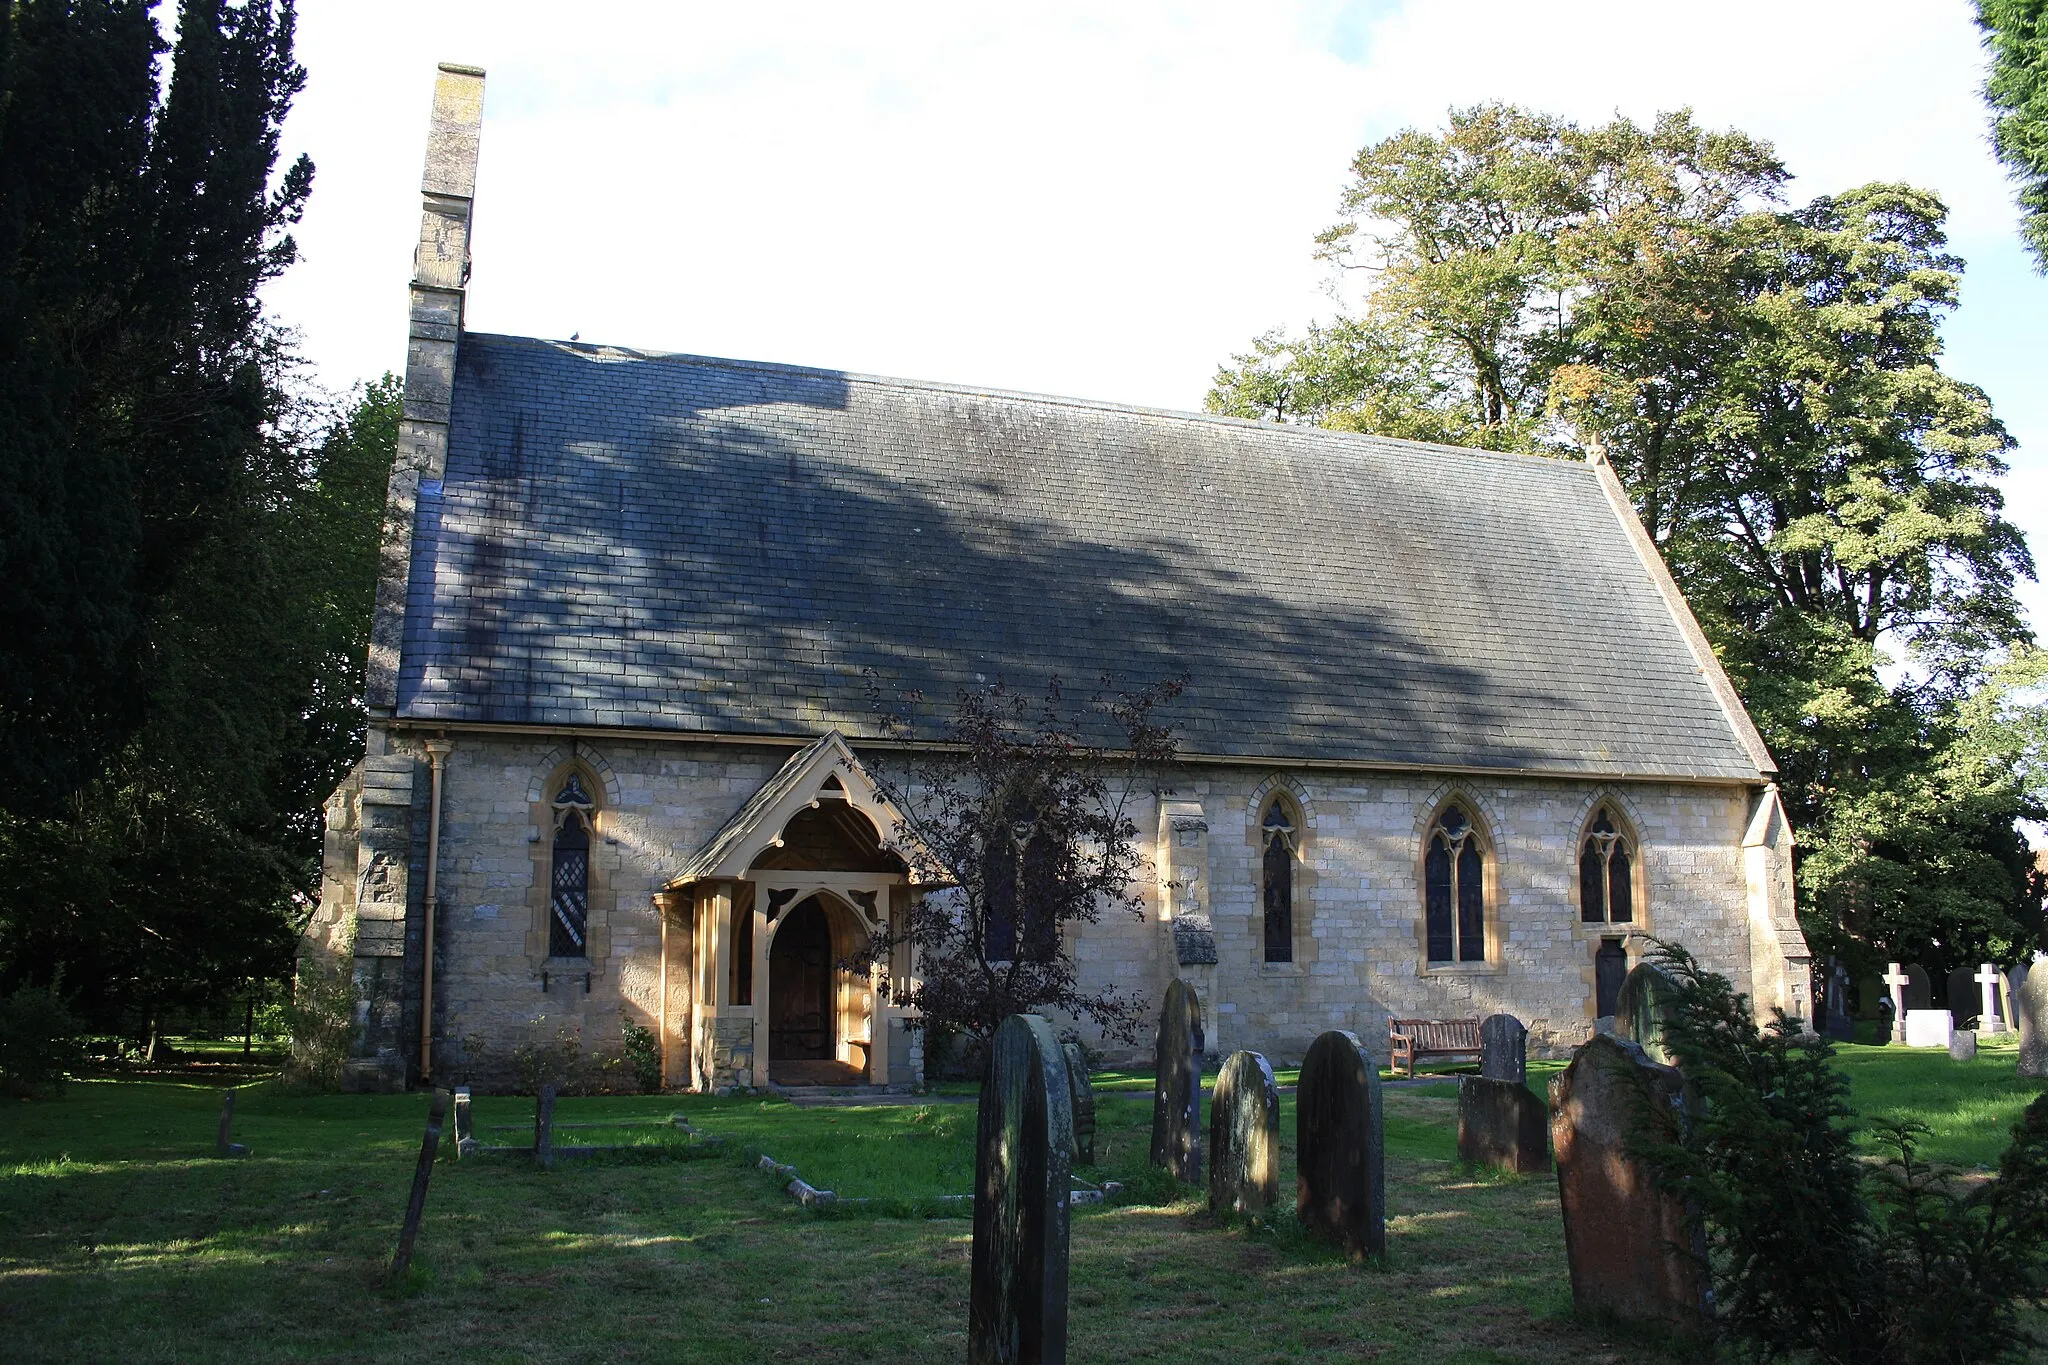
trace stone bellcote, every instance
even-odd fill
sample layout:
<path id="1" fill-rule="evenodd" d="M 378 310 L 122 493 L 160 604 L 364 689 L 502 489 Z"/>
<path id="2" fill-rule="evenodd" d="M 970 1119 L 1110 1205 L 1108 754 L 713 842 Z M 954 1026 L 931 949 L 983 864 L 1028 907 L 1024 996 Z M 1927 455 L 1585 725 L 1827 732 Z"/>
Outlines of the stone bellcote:
<path id="1" fill-rule="evenodd" d="M 451 397 L 470 261 L 470 244 L 485 74 L 480 68 L 443 62 L 438 68 L 422 182 L 422 221 L 410 288 L 408 348 L 398 452 L 389 487 L 380 558 L 379 584 L 369 652 L 367 701 L 374 715 L 394 709 L 413 534 L 421 500 L 438 501 L 446 456 Z"/>

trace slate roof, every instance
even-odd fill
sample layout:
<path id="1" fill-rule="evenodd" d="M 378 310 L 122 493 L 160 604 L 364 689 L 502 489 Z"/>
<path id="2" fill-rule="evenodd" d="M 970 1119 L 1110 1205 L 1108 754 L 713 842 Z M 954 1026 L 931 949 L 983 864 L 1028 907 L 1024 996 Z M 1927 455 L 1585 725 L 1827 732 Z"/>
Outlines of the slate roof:
<path id="1" fill-rule="evenodd" d="M 1755 781 L 1750 759 L 1588 465 L 1209 417 L 781 366 L 481 334 L 461 338 L 443 487 L 425 484 L 418 513 L 399 679 L 398 714 L 419 720 L 532 723 L 808 738 L 837 726 L 853 741 L 876 733 L 862 671 L 937 698 L 996 677 L 1035 693 L 1050 673 L 1085 691 L 1107 668 L 1132 683 L 1192 673 L 1169 715 L 1190 754 Z"/>

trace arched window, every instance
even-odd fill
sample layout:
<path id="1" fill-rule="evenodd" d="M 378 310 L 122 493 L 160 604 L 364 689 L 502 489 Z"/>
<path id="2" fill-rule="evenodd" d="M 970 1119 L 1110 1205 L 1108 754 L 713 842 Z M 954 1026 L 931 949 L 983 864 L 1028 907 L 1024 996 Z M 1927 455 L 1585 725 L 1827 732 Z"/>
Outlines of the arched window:
<path id="1" fill-rule="evenodd" d="M 1478 962 L 1486 959 L 1485 926 L 1485 851 L 1471 817 L 1459 804 L 1447 805 L 1431 830 L 1424 858 L 1427 955 L 1431 963 Z"/>
<path id="2" fill-rule="evenodd" d="M 1044 823 L 1034 801 L 1020 793 L 1001 805 L 999 818 L 983 837 L 983 888 L 986 960 L 993 962 L 1050 960 L 1055 948 L 1057 933 L 1057 882 L 1063 872 L 1064 841 Z"/>
<path id="3" fill-rule="evenodd" d="M 580 959 L 587 956 L 587 929 L 589 894 L 589 856 L 594 805 L 576 773 L 570 773 L 550 804 L 555 815 L 551 866 L 549 956 Z"/>
<path id="4" fill-rule="evenodd" d="M 1264 961 L 1271 963 L 1293 962 L 1293 902 L 1294 862 L 1297 855 L 1295 825 L 1286 805 L 1277 796 L 1270 804 L 1261 823 L 1263 849 Z"/>
<path id="5" fill-rule="evenodd" d="M 1583 923 L 1632 923 L 1635 917 L 1634 850 L 1631 840 L 1623 833 L 1608 806 L 1598 808 L 1582 843 L 1579 858 L 1581 909 Z"/>

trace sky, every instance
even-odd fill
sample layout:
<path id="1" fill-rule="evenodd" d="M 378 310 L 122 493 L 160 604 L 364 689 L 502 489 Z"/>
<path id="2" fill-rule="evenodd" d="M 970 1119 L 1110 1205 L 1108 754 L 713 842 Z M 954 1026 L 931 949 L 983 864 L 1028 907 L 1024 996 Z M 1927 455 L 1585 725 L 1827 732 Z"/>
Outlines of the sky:
<path id="1" fill-rule="evenodd" d="M 1728 0 L 1679 6 L 1593 0 L 1437 0 L 1232 4 L 713 4 L 488 0 L 301 0 L 299 55 L 309 79 L 284 130 L 286 154 L 309 153 L 318 169 L 295 268 L 266 291 L 274 315 L 295 328 L 321 382 L 337 390 L 404 365 L 406 288 L 419 221 L 418 185 L 436 61 L 488 69 L 467 308 L 470 328 L 1195 409 L 1218 366 L 1270 327 L 1296 328 L 1335 309 L 1310 239 L 1332 221 L 1354 152 L 1406 126 L 1438 127 L 1450 106 L 1502 99 L 1589 123 L 1690 105 L 1703 123 L 1771 139 L 1794 174 L 1795 201 L 1880 179 L 1934 188 L 1951 207 L 1951 248 L 1968 262 L 1960 307 L 1946 329 L 1949 371 L 1985 387 L 2020 446 L 2005 484 L 2009 511 L 2048 561 L 2048 290 L 2019 247 L 2011 189 L 1988 150 L 1981 50 L 1967 0 Z M 2034 626 L 2048 636 L 2048 591 L 2024 590 Z"/>

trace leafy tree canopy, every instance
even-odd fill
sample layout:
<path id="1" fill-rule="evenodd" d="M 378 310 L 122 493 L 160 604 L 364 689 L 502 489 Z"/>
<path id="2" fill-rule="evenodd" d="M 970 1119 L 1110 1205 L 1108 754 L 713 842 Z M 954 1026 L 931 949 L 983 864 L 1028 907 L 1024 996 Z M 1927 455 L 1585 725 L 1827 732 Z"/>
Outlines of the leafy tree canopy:
<path id="1" fill-rule="evenodd" d="M 2017 183 L 2022 235 L 2042 272 L 2048 272 L 2048 0 L 1977 0 L 1977 18 L 1994 61 L 1985 86 L 1985 96 L 1994 113 L 1993 142 L 1997 155 Z"/>
<path id="2" fill-rule="evenodd" d="M 1963 264 L 1945 250 L 1945 206 L 1913 186 L 1875 183 L 1785 209 L 1786 171 L 1769 144 L 1736 131 L 1707 131 L 1681 110 L 1645 128 L 1623 118 L 1592 129 L 1506 105 L 1453 110 L 1443 131 L 1407 130 L 1358 153 L 1338 224 L 1317 238 L 1318 253 L 1368 284 L 1360 306 L 1296 339 L 1271 333 L 1219 371 L 1208 405 L 1234 415 L 1612 463 L 1773 748 L 1800 836 L 1800 883 L 1809 931 L 1821 952 L 1914 954 L 1937 962 L 2016 952 L 2039 933 L 2039 898 L 2013 821 L 2039 812 L 2043 786 L 1980 758 L 2026 728 L 2029 637 L 2012 586 L 2034 566 L 1993 482 L 2012 443 L 1982 391 L 1942 370 L 1940 322 L 1955 305 Z"/>

